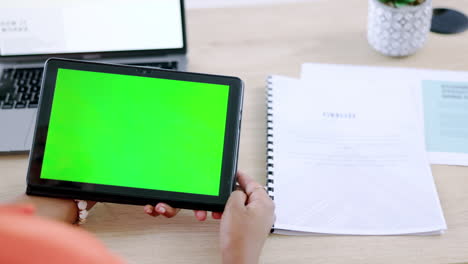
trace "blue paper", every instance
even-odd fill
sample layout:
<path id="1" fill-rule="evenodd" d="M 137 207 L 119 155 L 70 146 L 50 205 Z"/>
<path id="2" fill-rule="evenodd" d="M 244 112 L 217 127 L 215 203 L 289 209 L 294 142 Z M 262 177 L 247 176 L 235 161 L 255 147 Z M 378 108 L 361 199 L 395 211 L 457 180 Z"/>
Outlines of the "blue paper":
<path id="1" fill-rule="evenodd" d="M 422 88 L 425 125 L 426 145 L 428 151 L 433 152 L 438 152 L 461 153 L 468 154 L 468 83 L 440 81 L 422 81 Z"/>

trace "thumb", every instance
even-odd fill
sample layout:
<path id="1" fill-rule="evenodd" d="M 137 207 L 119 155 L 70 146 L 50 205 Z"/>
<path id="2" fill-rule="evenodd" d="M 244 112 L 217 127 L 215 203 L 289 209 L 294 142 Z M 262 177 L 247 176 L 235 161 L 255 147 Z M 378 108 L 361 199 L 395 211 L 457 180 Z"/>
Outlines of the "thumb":
<path id="1" fill-rule="evenodd" d="M 227 203 L 226 208 L 236 207 L 237 208 L 244 208 L 247 200 L 247 196 L 244 192 L 240 190 L 236 190 L 231 194 Z"/>

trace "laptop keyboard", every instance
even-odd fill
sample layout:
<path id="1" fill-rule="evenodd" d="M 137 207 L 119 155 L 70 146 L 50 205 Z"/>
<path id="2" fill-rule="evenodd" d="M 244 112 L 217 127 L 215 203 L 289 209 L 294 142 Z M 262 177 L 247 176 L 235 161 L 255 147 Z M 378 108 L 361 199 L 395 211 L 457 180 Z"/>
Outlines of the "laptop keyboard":
<path id="1" fill-rule="evenodd" d="M 170 62 L 166 62 L 148 63 L 128 64 L 128 65 L 139 66 L 143 66 L 160 68 L 164 69 L 177 70 L 178 66 L 178 65 L 177 61 L 172 61 Z"/>
<path id="2" fill-rule="evenodd" d="M 2 109 L 25 108 L 37 108 L 40 90 L 42 72 L 42 68 L 30 68 L 26 69 L 4 69 L 0 82 L 0 104 Z"/>
<path id="3" fill-rule="evenodd" d="M 38 103 L 40 91 L 43 68 L 18 68 L 16 69 L 4 69 L 0 79 L 0 109 L 13 109 L 36 108 L 38 107 Z M 139 64 L 129 64 L 129 65 L 153 67 L 176 70 L 178 66 L 176 61 L 170 62 L 145 63 Z"/>

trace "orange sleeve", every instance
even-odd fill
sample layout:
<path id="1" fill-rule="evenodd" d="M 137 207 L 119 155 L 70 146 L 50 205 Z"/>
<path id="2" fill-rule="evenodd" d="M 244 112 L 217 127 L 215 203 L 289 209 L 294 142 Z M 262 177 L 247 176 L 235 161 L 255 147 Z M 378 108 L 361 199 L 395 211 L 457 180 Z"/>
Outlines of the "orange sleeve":
<path id="1" fill-rule="evenodd" d="M 43 264 L 100 264 L 104 263 L 109 264 L 123 264 L 123 261 L 108 250 L 95 238 L 90 234 L 82 229 L 61 223 L 51 221 L 34 216 L 34 209 L 30 206 L 0 206 L 0 263 L 19 264 L 28 264 L 32 263 Z"/>

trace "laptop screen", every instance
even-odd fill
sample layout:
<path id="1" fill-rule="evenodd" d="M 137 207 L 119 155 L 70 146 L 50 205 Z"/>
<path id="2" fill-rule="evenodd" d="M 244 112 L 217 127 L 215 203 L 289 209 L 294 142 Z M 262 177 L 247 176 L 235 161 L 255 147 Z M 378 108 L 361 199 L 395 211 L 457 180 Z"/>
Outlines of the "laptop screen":
<path id="1" fill-rule="evenodd" d="M 31 0 L 18 0 L 19 4 L 10 3 L 0 9 L 0 56 L 37 55 L 79 53 L 88 53 L 134 51 L 178 49 L 184 48 L 183 12 L 180 0 L 91 0 L 69 1 L 47 0 L 43 1 Z"/>

